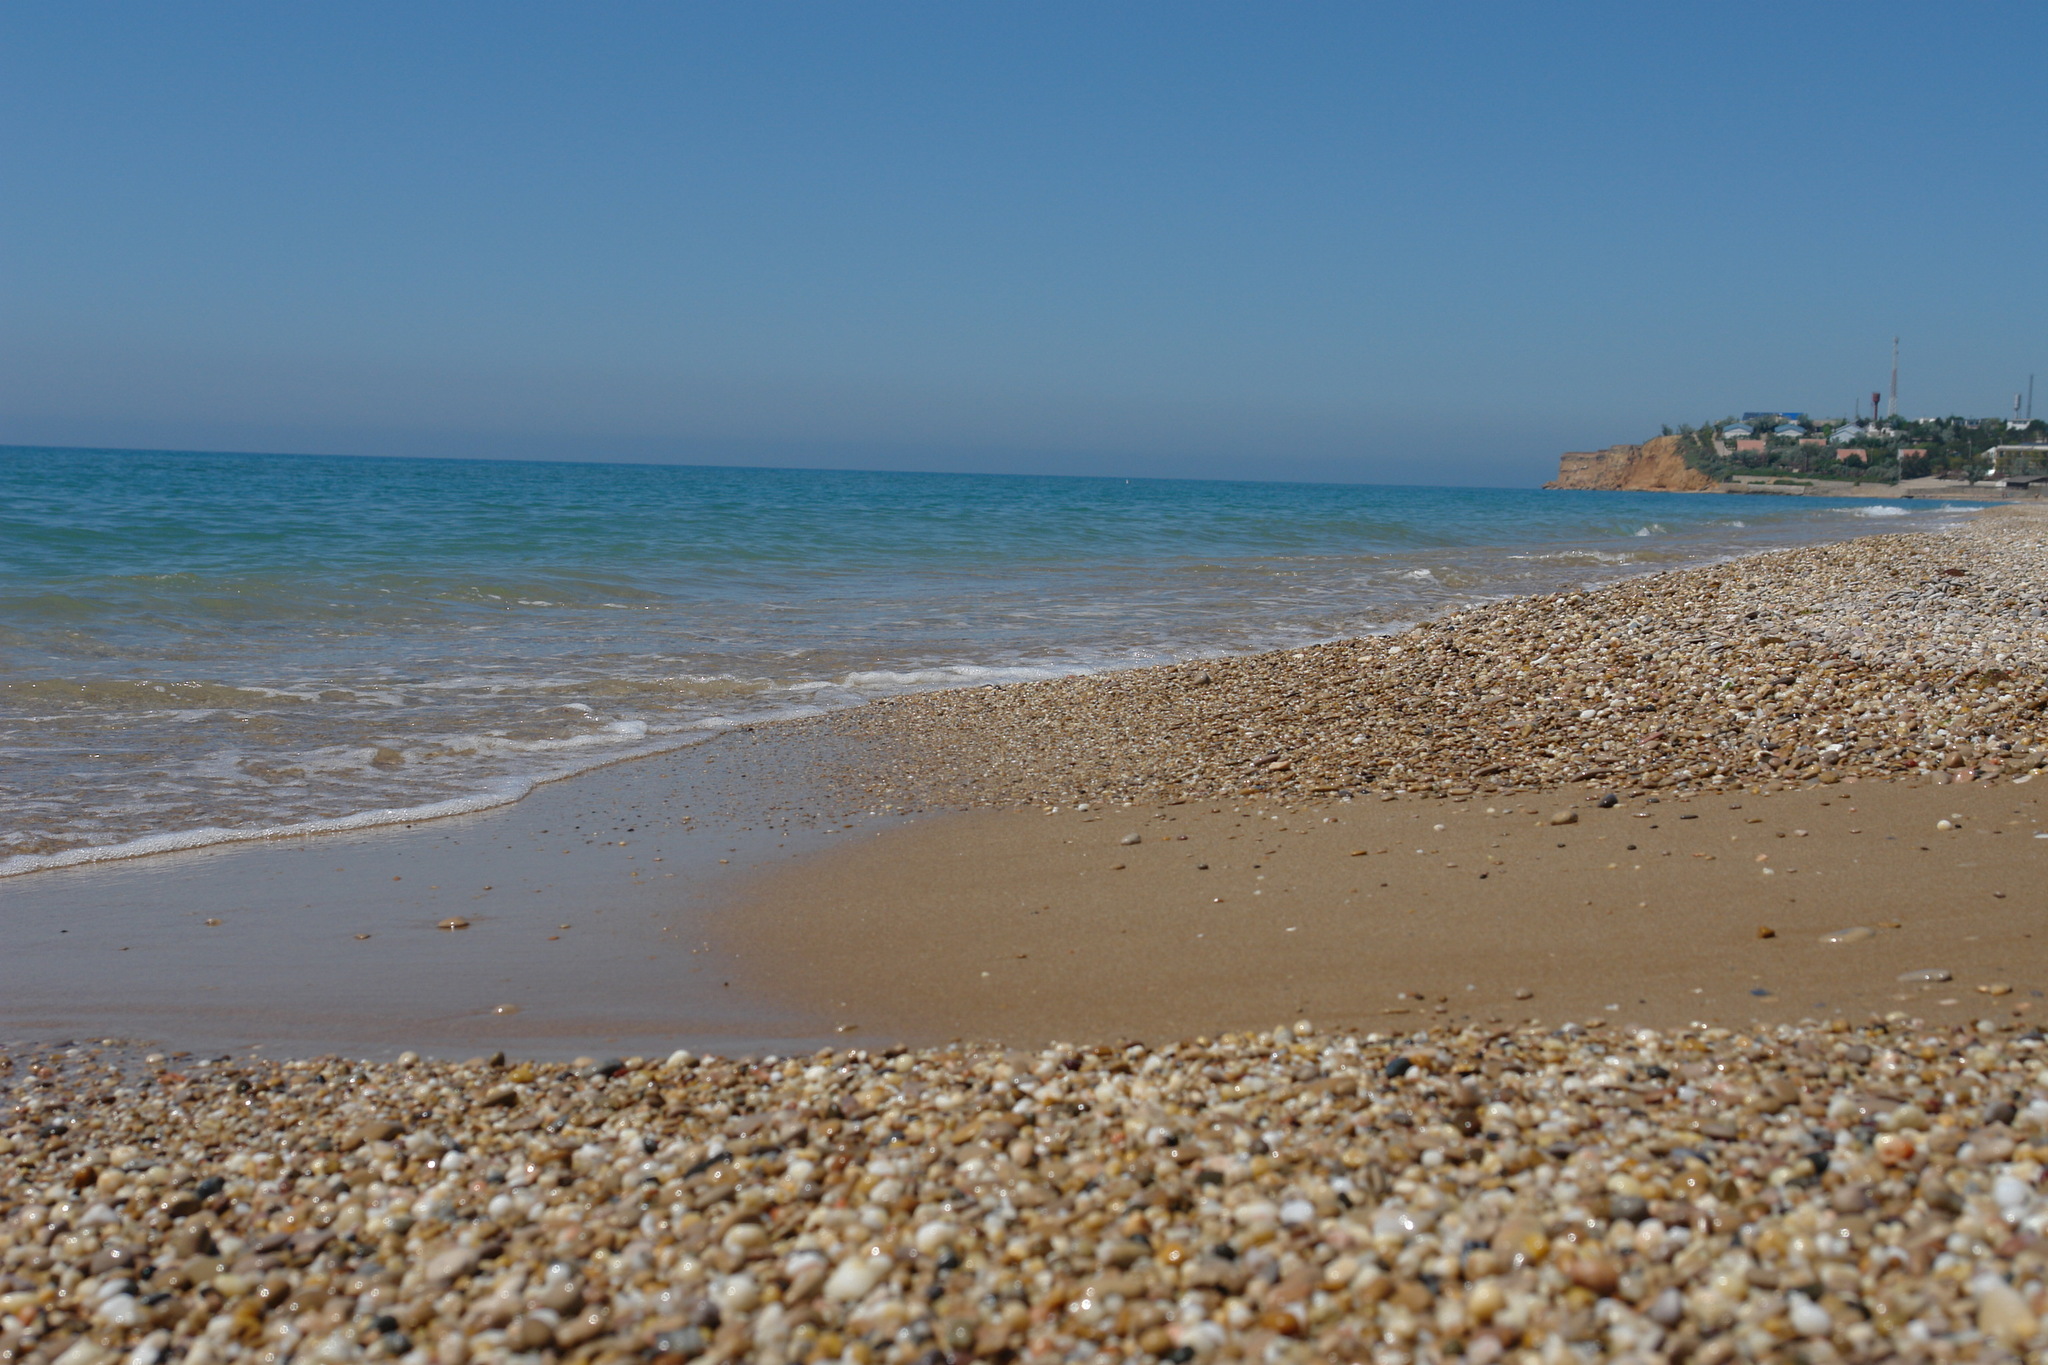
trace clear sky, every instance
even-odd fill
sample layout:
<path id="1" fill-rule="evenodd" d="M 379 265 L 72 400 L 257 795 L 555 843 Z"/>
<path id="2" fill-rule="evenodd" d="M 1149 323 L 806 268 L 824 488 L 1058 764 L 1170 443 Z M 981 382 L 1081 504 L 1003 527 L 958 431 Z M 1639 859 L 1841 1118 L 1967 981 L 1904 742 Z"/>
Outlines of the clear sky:
<path id="1" fill-rule="evenodd" d="M 17 1 L 0 8 L 0 442 L 1445 483 L 1534 483 L 1557 456 L 1752 407 L 1840 413 L 1886 381 L 1892 335 L 1904 336 L 1903 412 L 2005 413 L 2030 370 L 2048 375 L 2048 120 L 2037 91 L 2048 5 L 1080 3 L 114 3 Z"/>

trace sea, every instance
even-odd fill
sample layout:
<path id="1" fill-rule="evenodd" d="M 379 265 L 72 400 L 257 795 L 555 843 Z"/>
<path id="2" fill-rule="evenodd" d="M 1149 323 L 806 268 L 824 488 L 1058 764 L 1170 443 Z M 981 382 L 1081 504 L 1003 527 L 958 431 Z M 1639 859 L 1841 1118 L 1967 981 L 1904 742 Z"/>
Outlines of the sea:
<path id="1" fill-rule="evenodd" d="M 1034 679 L 1268 649 L 1395 629 L 1450 608 L 1798 544 L 1955 522 L 1956 506 L 1755 496 L 798 470 L 529 461 L 433 460 L 0 447 L 0 875 L 274 834 L 360 827 L 486 809 L 595 766 L 701 743 L 735 726 L 825 712 L 908 691 Z"/>

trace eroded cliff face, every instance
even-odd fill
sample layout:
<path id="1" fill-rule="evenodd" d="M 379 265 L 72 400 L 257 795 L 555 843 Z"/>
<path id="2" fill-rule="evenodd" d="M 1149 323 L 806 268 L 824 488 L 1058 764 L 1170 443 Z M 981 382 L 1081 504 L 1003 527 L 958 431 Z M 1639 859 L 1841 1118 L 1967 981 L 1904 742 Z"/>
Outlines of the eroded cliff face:
<path id="1" fill-rule="evenodd" d="M 1680 437 L 1661 436 L 1641 445 L 1616 445 L 1600 451 L 1566 453 L 1561 457 L 1559 477 L 1544 487 L 1564 489 L 1631 490 L 1646 491 L 1708 491 L 1715 487 L 1715 481 L 1705 474 L 1686 465 L 1680 453 Z"/>

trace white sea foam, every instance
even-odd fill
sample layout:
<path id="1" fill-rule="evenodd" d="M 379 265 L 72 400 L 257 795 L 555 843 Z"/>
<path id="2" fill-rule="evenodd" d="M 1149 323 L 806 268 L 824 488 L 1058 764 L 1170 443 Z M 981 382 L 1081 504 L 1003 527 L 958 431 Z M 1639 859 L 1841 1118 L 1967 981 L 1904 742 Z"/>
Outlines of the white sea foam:
<path id="1" fill-rule="evenodd" d="M 1852 509 L 1850 515 L 1868 518 L 1883 518 L 1909 516 L 1908 509 L 1890 505 L 1881 505 Z"/>
<path id="2" fill-rule="evenodd" d="M 950 665 L 923 669 L 858 671 L 847 674 L 839 682 L 838 686 L 861 690 L 899 688 L 918 689 L 1041 680 L 1095 670 L 1084 667 L 1069 668 L 1038 666 L 993 667 L 974 665 Z"/>
<path id="3" fill-rule="evenodd" d="M 1506 557 L 1512 560 L 1546 562 L 1594 562 L 1604 564 L 1627 564 L 1637 562 L 1637 556 L 1628 553 L 1593 550 L 1569 550 L 1547 553 L 1510 555 Z"/>
<path id="4" fill-rule="evenodd" d="M 367 829 L 481 812 L 517 802 L 544 783 L 570 778 L 611 763 L 652 756 L 694 746 L 738 726 L 821 714 L 820 708 L 795 704 L 736 716 L 705 716 L 662 731 L 649 742 L 649 727 L 642 721 L 613 722 L 600 732 L 554 740 L 524 741 L 497 736 L 441 736 L 434 747 L 458 744 L 473 752 L 557 753 L 587 751 L 607 744 L 620 746 L 615 752 L 587 753 L 580 761 L 564 762 L 543 771 L 488 780 L 474 793 L 407 806 L 373 808 L 332 817 L 236 828 L 206 827 L 149 835 L 115 843 L 80 846 L 48 854 L 19 854 L 0 859 L 0 879 L 27 873 L 227 844 Z M 321 759 L 342 758 L 349 767 L 360 767 L 374 751 L 358 747 L 295 758 L 304 767 L 322 767 Z M 210 756 L 210 767 L 231 768 L 241 754 L 225 753 Z M 404 753 L 409 760 L 418 758 L 424 750 L 416 746 Z"/>
<path id="5" fill-rule="evenodd" d="M 125 859 L 237 842 L 356 830 L 398 823 L 407 823 L 481 811 L 516 802 L 540 783 L 538 779 L 500 782 L 473 795 L 414 806 L 366 810 L 339 817 L 303 821 L 280 826 L 240 829 L 210 827 L 150 835 L 115 844 L 77 847 L 50 854 L 16 855 L 0 861 L 0 878 L 54 868 Z"/>

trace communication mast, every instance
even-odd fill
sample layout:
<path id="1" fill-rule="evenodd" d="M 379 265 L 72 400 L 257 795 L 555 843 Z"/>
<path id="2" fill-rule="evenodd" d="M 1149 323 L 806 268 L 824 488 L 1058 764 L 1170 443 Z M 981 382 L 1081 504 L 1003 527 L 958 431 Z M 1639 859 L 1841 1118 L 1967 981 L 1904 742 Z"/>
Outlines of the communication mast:
<path id="1" fill-rule="evenodd" d="M 1889 419 L 1896 419 L 1897 413 L 1899 339 L 1896 335 L 1894 340 L 1890 386 L 1890 401 L 1887 415 Z"/>

